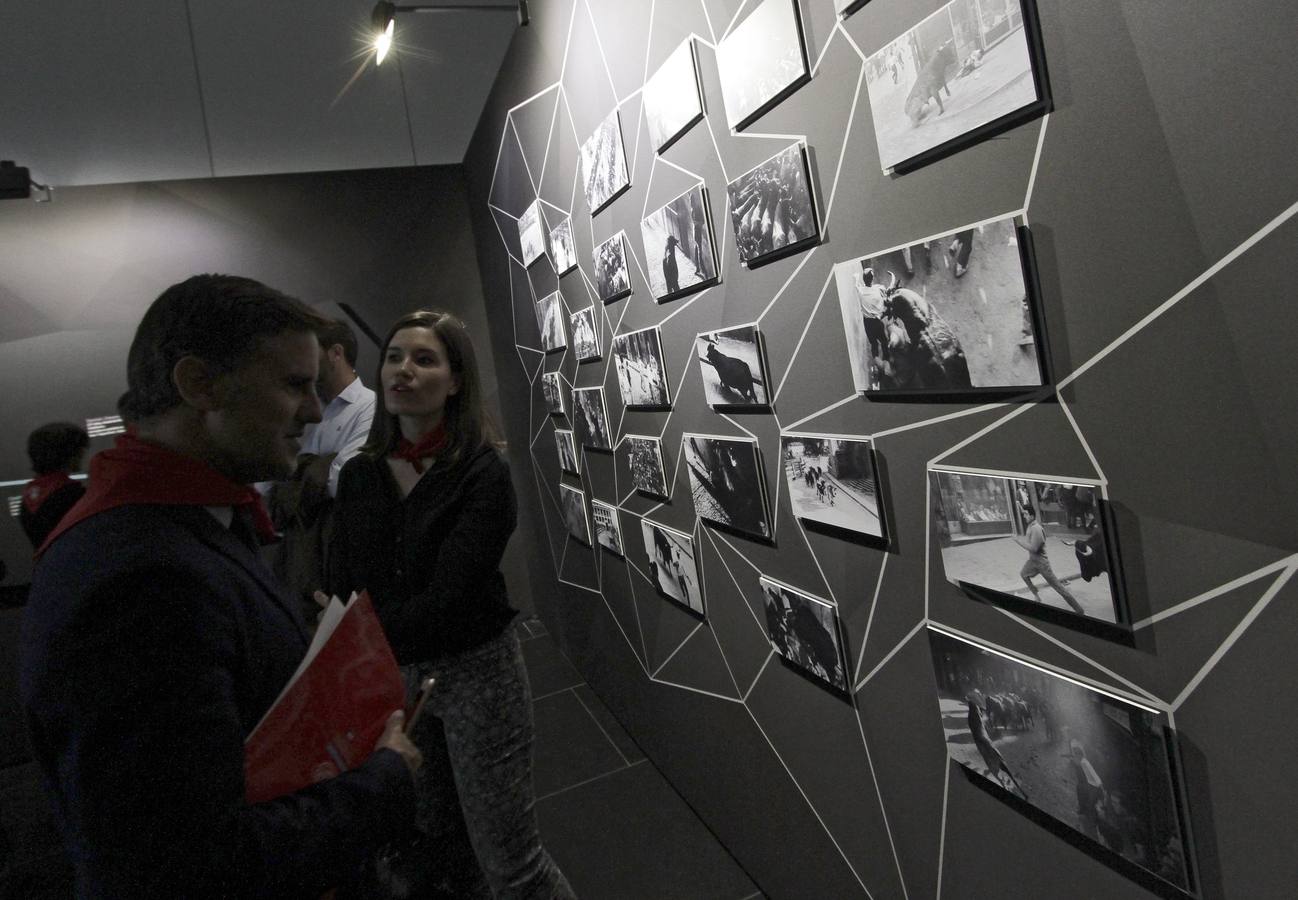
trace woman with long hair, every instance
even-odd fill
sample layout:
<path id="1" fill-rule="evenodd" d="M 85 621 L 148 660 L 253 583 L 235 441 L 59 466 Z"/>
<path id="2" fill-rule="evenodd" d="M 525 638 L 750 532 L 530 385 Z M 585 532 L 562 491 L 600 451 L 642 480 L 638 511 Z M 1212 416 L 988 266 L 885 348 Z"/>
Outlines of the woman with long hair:
<path id="1" fill-rule="evenodd" d="M 376 866 L 389 896 L 546 898 L 574 896 L 565 878 L 541 844 L 533 810 L 531 697 L 499 561 L 516 524 L 516 500 L 507 465 L 496 448 L 495 433 L 484 412 L 482 390 L 473 345 L 462 321 L 444 312 L 416 311 L 400 318 L 390 329 L 382 347 L 375 415 L 367 444 L 342 470 L 336 502 L 336 528 L 328 561 L 328 588 L 341 596 L 367 588 L 403 673 L 411 700 L 426 676 L 437 679 L 413 738 L 426 757 L 418 779 L 417 834 Z"/>

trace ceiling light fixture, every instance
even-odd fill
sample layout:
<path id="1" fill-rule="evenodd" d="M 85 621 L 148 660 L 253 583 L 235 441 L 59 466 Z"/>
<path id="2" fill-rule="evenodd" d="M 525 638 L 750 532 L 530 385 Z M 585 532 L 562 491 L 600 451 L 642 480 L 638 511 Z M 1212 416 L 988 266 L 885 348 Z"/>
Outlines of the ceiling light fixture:
<path id="1" fill-rule="evenodd" d="M 519 26 L 528 26 L 530 19 L 528 11 L 527 0 L 519 0 L 515 3 L 453 4 L 406 4 L 400 5 L 384 0 L 380 0 L 374 7 L 371 18 L 376 65 L 381 64 L 390 52 L 394 35 L 395 21 L 397 13 L 412 12 L 451 12 L 511 10 L 517 13 Z"/>

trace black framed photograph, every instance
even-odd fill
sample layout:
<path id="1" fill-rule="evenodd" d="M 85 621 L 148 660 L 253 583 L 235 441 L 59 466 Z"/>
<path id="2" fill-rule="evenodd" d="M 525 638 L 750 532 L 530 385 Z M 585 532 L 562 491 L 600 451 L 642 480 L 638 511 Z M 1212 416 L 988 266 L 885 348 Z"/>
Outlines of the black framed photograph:
<path id="1" fill-rule="evenodd" d="M 931 513 L 947 579 L 963 588 L 972 588 L 978 596 L 1032 609 L 1043 607 L 1113 625 L 1126 623 L 1111 523 L 1097 481 L 1067 482 L 954 469 L 943 466 L 929 468 L 933 508 Z"/>
<path id="2" fill-rule="evenodd" d="M 835 0 L 835 8 L 840 18 L 845 18 L 868 2 L 868 0 Z"/>
<path id="3" fill-rule="evenodd" d="M 772 645 L 784 660 L 844 693 L 848 693 L 847 668 L 836 607 L 832 604 L 761 574 L 759 580 L 762 590 L 769 637 Z"/>
<path id="4" fill-rule="evenodd" d="M 643 517 L 641 525 L 645 551 L 648 558 L 649 576 L 658 593 L 701 616 L 705 613 L 702 590 L 692 536 Z"/>
<path id="5" fill-rule="evenodd" d="M 769 541 L 772 533 L 757 442 L 750 438 L 738 438 L 686 433 L 681 438 L 695 511 L 700 518 L 741 534 Z"/>
<path id="6" fill-rule="evenodd" d="M 809 433 L 786 433 L 781 435 L 781 456 L 793 514 L 803 521 L 866 536 L 877 541 L 885 541 L 887 533 L 880 498 L 877 469 L 872 442 L 865 438 Z"/>
<path id="7" fill-rule="evenodd" d="M 661 441 L 658 437 L 627 434 L 622 438 L 629 455 L 629 465 L 633 486 L 639 492 L 661 499 L 667 499 L 667 485 Z"/>
<path id="8" fill-rule="evenodd" d="M 541 208 L 541 202 L 539 198 L 527 207 L 518 220 L 522 261 L 525 267 L 529 267 L 545 253 L 546 229 L 544 217 Z"/>
<path id="9" fill-rule="evenodd" d="M 806 56 L 798 0 L 761 0 L 745 19 L 733 28 L 717 45 L 716 56 L 728 124 L 735 130 L 741 130 L 759 118 L 811 78 Z"/>
<path id="10" fill-rule="evenodd" d="M 592 498 L 591 503 L 591 516 L 593 520 L 596 540 L 599 545 L 610 552 L 620 557 L 624 556 L 618 512 L 616 507 L 603 501 Z"/>
<path id="11" fill-rule="evenodd" d="M 952 0 L 873 53 L 866 62 L 867 89 L 881 164 L 885 172 L 904 173 L 1045 113 L 1050 103 L 1034 0 Z"/>
<path id="12" fill-rule="evenodd" d="M 570 217 L 565 216 L 549 233 L 549 244 L 552 263 L 558 276 L 563 276 L 576 267 L 577 261 Z"/>
<path id="13" fill-rule="evenodd" d="M 606 408 L 603 387 L 591 387 L 574 389 L 573 396 L 576 424 L 580 432 L 583 446 L 606 450 L 612 450 L 611 433 Z"/>
<path id="14" fill-rule="evenodd" d="M 548 372 L 541 375 L 542 394 L 548 413 L 552 415 L 566 416 L 567 412 L 561 372 Z"/>
<path id="15" fill-rule="evenodd" d="M 741 262 L 750 268 L 779 259 L 814 245 L 819 240 L 820 232 L 804 146 L 799 143 L 791 145 L 737 178 L 727 186 L 732 227 Z"/>
<path id="16" fill-rule="evenodd" d="M 596 247 L 593 254 L 596 279 L 596 290 L 601 301 L 606 304 L 631 294 L 632 290 L 628 267 L 628 253 L 624 231 L 620 231 Z"/>
<path id="17" fill-rule="evenodd" d="M 580 456 L 577 450 L 572 430 L 555 428 L 555 435 L 556 447 L 561 471 L 567 472 L 576 475 L 580 474 L 579 464 Z"/>
<path id="18" fill-rule="evenodd" d="M 618 110 L 615 108 L 600 124 L 589 138 L 581 145 L 580 152 L 586 198 L 592 215 L 598 213 L 630 185 Z"/>
<path id="19" fill-rule="evenodd" d="M 560 294 L 556 291 L 544 297 L 537 302 L 537 312 L 540 331 L 542 350 L 547 353 L 563 350 L 567 346 L 563 323 L 564 309 Z"/>
<path id="20" fill-rule="evenodd" d="M 645 83 L 642 92 L 643 106 L 648 132 L 652 145 L 658 153 L 663 152 L 703 117 L 704 112 L 697 72 L 697 64 L 693 39 L 688 37 L 669 56 Z"/>
<path id="21" fill-rule="evenodd" d="M 1018 394 L 1047 382 L 1043 340 L 1039 323 L 1035 269 L 1030 234 L 1016 217 L 1008 216 L 955 229 L 916 242 L 836 264 L 834 272 L 854 385 L 863 395 L 908 394 Z"/>
<path id="22" fill-rule="evenodd" d="M 652 213 L 640 223 L 651 290 L 656 299 L 661 302 L 703 289 L 719 280 L 719 271 L 714 247 L 706 187 L 700 183 Z"/>
<path id="23" fill-rule="evenodd" d="M 591 546 L 590 528 L 586 510 L 585 495 L 583 491 L 565 484 L 560 483 L 560 497 L 568 533 L 582 544 Z"/>
<path id="24" fill-rule="evenodd" d="M 660 334 L 657 325 L 635 331 L 618 335 L 613 338 L 613 356 L 623 402 L 626 407 L 640 409 L 670 409 L 670 391 L 662 352 Z"/>
<path id="25" fill-rule="evenodd" d="M 1123 873 L 1191 894 L 1195 892 L 1193 857 L 1185 829 L 1184 796 L 1178 782 L 1179 767 L 1174 732 L 1166 714 L 1144 704 L 980 644 L 932 624 L 928 630 L 948 757 L 997 795 L 1028 808 L 1094 843 L 1098 855 Z"/>
<path id="26" fill-rule="evenodd" d="M 695 348 L 700 368 L 706 402 L 715 408 L 764 408 L 769 406 L 769 379 L 759 327 L 754 323 L 700 334 L 696 337 Z"/>
<path id="27" fill-rule="evenodd" d="M 591 361 L 601 358 L 601 351 L 599 337 L 599 329 L 594 306 L 589 306 L 571 315 L 570 324 L 574 353 L 579 363 Z"/>

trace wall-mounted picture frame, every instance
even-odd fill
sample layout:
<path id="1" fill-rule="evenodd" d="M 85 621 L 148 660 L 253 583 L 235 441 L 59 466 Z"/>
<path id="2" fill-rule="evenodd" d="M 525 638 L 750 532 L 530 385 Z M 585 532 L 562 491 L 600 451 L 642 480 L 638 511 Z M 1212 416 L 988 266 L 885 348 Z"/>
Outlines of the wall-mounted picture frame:
<path id="1" fill-rule="evenodd" d="M 591 503 L 591 514 L 594 524 L 596 542 L 606 550 L 620 557 L 624 556 L 618 511 L 616 507 L 603 501 L 592 498 Z"/>
<path id="2" fill-rule="evenodd" d="M 616 108 L 604 118 L 591 136 L 581 145 L 580 152 L 584 187 L 588 205 L 592 216 L 601 211 L 630 186 L 620 122 L 619 112 Z"/>
<path id="3" fill-rule="evenodd" d="M 732 228 L 741 263 L 750 268 L 772 262 L 815 245 L 821 239 L 816 207 L 810 185 L 810 177 L 805 146 L 796 142 L 738 177 L 727 185 Z"/>
<path id="4" fill-rule="evenodd" d="M 743 535 L 767 541 L 773 537 L 757 441 L 752 439 L 684 433 L 682 437 L 682 449 L 691 487 L 691 493 L 696 513 L 701 519 Z"/>
<path id="5" fill-rule="evenodd" d="M 1030 233 L 1017 216 L 1006 216 L 942 232 L 925 239 L 836 264 L 834 272 L 854 386 L 865 396 L 912 395 L 993 395 L 1022 393 L 1046 383 L 1048 370 L 1039 307 L 1036 268 Z"/>
<path id="6" fill-rule="evenodd" d="M 1097 481 L 1048 479 L 936 466 L 929 468 L 932 502 L 931 519 L 947 580 L 983 598 L 1024 611 L 1076 616 L 1113 626 L 1125 626 L 1128 621 L 1112 518 Z"/>
<path id="7" fill-rule="evenodd" d="M 1050 95 L 1034 0 L 999 0 L 993 4 L 974 0 L 951 0 L 870 55 L 866 62 L 866 82 L 881 166 L 886 173 L 906 173 L 1043 114 L 1050 108 Z"/>
<path id="8" fill-rule="evenodd" d="M 638 492 L 664 500 L 668 498 L 668 490 L 665 472 L 664 459 L 660 437 L 628 434 L 621 441 L 628 451 L 628 460 L 633 486 Z"/>
<path id="9" fill-rule="evenodd" d="M 628 249 L 626 243 L 625 231 L 620 231 L 596 247 L 594 251 L 595 282 L 597 294 L 602 302 L 606 304 L 631 294 L 632 290 L 628 266 Z"/>
<path id="10" fill-rule="evenodd" d="M 770 407 L 770 378 L 767 369 L 761 332 L 756 322 L 715 331 L 700 333 L 695 340 L 695 352 L 700 368 L 706 402 L 714 408 L 737 409 L 751 408 L 758 409 Z"/>
<path id="11" fill-rule="evenodd" d="M 839 18 L 846 18 L 852 13 L 866 4 L 870 0 L 835 0 L 835 7 Z"/>
<path id="12" fill-rule="evenodd" d="M 1037 819 L 1088 840 L 1099 857 L 1126 874 L 1165 889 L 1169 885 L 1190 896 L 1196 892 L 1196 877 L 1174 732 L 1166 714 L 1141 702 L 981 644 L 931 623 L 928 630 L 942 724 L 949 758 L 996 795 L 1017 807 L 1028 806 Z"/>
<path id="13" fill-rule="evenodd" d="M 537 313 L 542 349 L 546 354 L 566 349 L 567 343 L 563 325 L 564 309 L 560 293 L 555 291 L 537 301 Z"/>
<path id="14" fill-rule="evenodd" d="M 771 644 L 785 661 L 845 694 L 849 691 L 846 661 L 836 607 L 832 603 L 760 574 L 759 581 L 762 590 L 765 615 Z"/>
<path id="15" fill-rule="evenodd" d="M 573 397 L 575 423 L 580 434 L 583 446 L 604 450 L 612 450 L 611 434 L 605 402 L 603 387 L 574 388 Z"/>
<path id="16" fill-rule="evenodd" d="M 705 615 L 703 587 L 698 570 L 693 537 L 689 534 L 642 517 L 641 526 L 645 552 L 648 558 L 648 575 L 659 595 L 669 599 L 701 617 Z"/>
<path id="17" fill-rule="evenodd" d="M 562 483 L 559 485 L 561 503 L 564 513 L 565 522 L 569 535 L 586 546 L 591 546 L 591 538 L 584 491 Z"/>
<path id="18" fill-rule="evenodd" d="M 628 409 L 669 409 L 671 405 L 670 389 L 658 325 L 614 336 L 612 351 L 623 403 Z"/>
<path id="19" fill-rule="evenodd" d="M 542 395 L 549 415 L 563 416 L 567 415 L 565 392 L 561 373 L 557 372 L 542 373 L 541 378 Z"/>
<path id="20" fill-rule="evenodd" d="M 780 436 L 782 464 L 793 514 L 804 522 L 861 535 L 875 542 L 886 543 L 887 533 L 873 443 L 867 438 L 804 432 L 785 432 Z"/>
<path id="21" fill-rule="evenodd" d="M 562 276 L 573 270 L 577 265 L 577 259 L 571 224 L 571 218 L 566 216 L 549 232 L 549 244 L 552 263 L 557 275 Z"/>
<path id="22" fill-rule="evenodd" d="M 649 215 L 641 221 L 641 231 L 651 290 L 657 301 L 662 302 L 704 289 L 717 282 L 719 275 L 706 187 L 699 183 Z"/>
<path id="23" fill-rule="evenodd" d="M 521 254 L 524 267 L 529 267 L 538 259 L 545 254 L 547 228 L 541 208 L 541 202 L 538 198 L 526 208 L 518 220 Z"/>
<path id="24" fill-rule="evenodd" d="M 600 359 L 602 355 L 599 337 L 599 325 L 593 305 L 572 314 L 570 321 L 573 351 L 579 363 L 592 361 Z"/>
<path id="25" fill-rule="evenodd" d="M 782 101 L 811 78 L 806 54 L 798 0 L 763 0 L 717 44 L 716 55 L 728 125 L 735 130 L 742 130 Z"/>
<path id="26" fill-rule="evenodd" d="M 572 429 L 562 429 L 556 428 L 554 433 L 557 453 L 561 471 L 576 475 L 580 475 L 580 455 L 577 450 Z"/>
<path id="27" fill-rule="evenodd" d="M 656 152 L 661 153 L 682 137 L 691 127 L 702 119 L 704 114 L 702 95 L 697 72 L 697 62 L 693 38 L 686 38 L 668 57 L 645 83 L 642 92 L 643 107 L 650 141 Z"/>

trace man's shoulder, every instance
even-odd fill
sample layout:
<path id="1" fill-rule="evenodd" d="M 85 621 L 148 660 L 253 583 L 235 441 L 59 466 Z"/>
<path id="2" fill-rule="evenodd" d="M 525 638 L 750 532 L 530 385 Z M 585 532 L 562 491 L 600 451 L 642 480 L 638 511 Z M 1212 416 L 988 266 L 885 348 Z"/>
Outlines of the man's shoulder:
<path id="1" fill-rule="evenodd" d="M 76 524 L 52 543 L 44 554 L 36 572 L 37 580 L 44 573 L 83 574 L 97 579 L 143 568 L 194 569 L 201 567 L 211 554 L 200 536 L 204 528 L 219 529 L 219 525 L 207 510 L 201 507 L 180 507 L 138 504 L 121 506 L 98 513 Z"/>
<path id="2" fill-rule="evenodd" d="M 358 375 L 339 395 L 343 399 L 349 404 L 355 407 L 372 407 L 376 401 L 376 395 L 374 391 L 365 385 Z"/>

